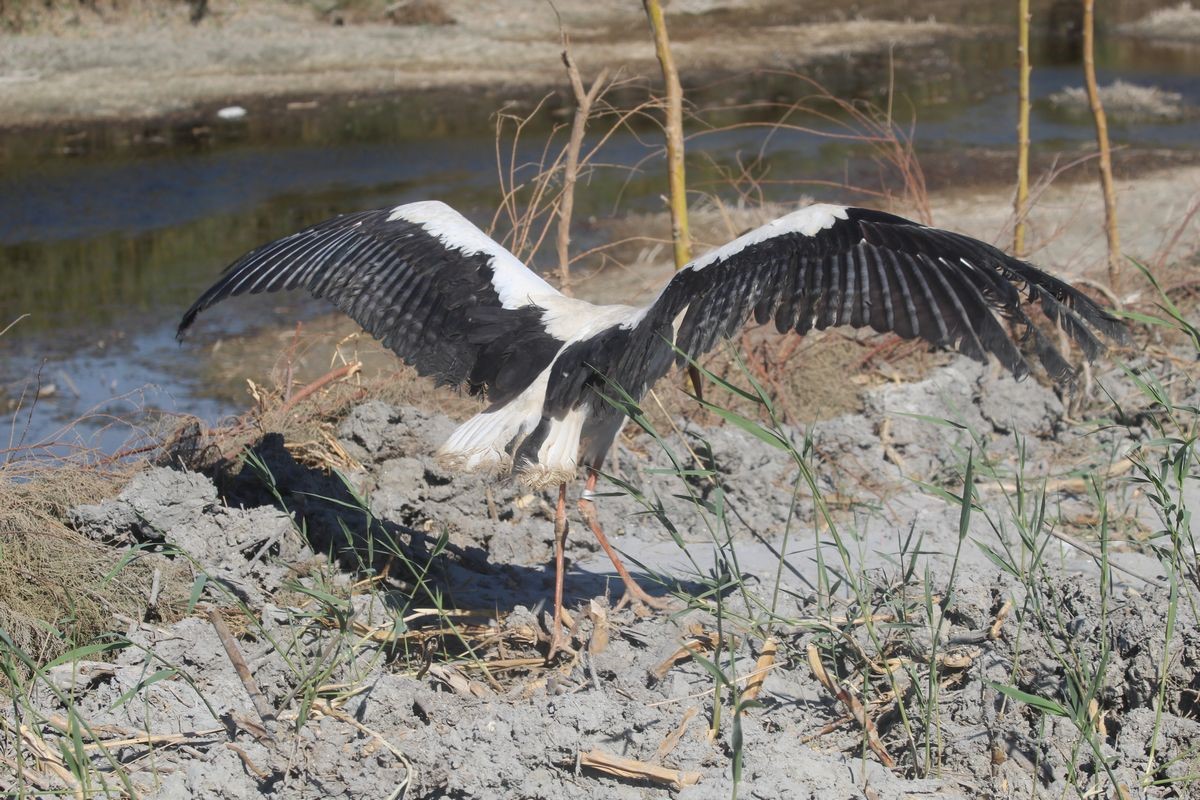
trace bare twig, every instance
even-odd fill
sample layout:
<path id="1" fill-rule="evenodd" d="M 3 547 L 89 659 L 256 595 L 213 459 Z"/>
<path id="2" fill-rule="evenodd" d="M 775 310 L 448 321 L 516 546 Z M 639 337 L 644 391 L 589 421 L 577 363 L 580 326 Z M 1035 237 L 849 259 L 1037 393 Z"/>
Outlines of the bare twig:
<path id="1" fill-rule="evenodd" d="M 8 324 L 2 329 L 0 329 L 0 337 L 6 333 L 13 327 L 31 315 L 27 313 L 25 313 L 20 315 Z"/>
<path id="2" fill-rule="evenodd" d="M 1105 210 L 1105 229 L 1108 245 L 1108 283 L 1115 291 L 1120 292 L 1121 250 L 1117 220 L 1117 209 L 1112 170 L 1111 153 L 1106 116 L 1100 99 L 1095 70 L 1094 48 L 1095 43 L 1094 20 L 1095 0 L 1083 0 L 1084 17 L 1083 24 L 1083 57 L 1086 88 L 1095 125 L 1100 156 L 1099 167 Z"/>
<path id="3" fill-rule="evenodd" d="M 912 211 L 925 225 L 933 222 L 924 174 L 913 146 L 912 129 L 899 127 L 890 106 L 882 108 L 870 103 L 842 99 L 811 78 L 791 71 L 767 72 L 794 80 L 800 86 L 811 86 L 812 94 L 788 103 L 761 102 L 721 107 L 722 114 L 753 110 L 755 117 L 777 109 L 778 115 L 771 122 L 747 121 L 699 130 L 689 135 L 687 140 L 741 129 L 764 128 L 769 132 L 761 144 L 757 159 L 760 163 L 765 161 L 769 143 L 777 133 L 786 131 L 816 136 L 826 139 L 856 143 L 866 146 L 871 157 L 883 169 L 897 176 L 902 187 L 901 204 Z M 879 189 L 853 184 L 849 180 L 795 179 L 766 179 L 762 174 L 752 174 L 748 167 L 741 167 L 742 177 L 725 175 L 736 184 L 745 179 L 755 184 L 754 194 L 760 195 L 759 188 L 774 185 L 802 185 L 823 186 L 846 190 L 885 202 L 892 202 L 895 194 L 884 181 Z M 820 124 L 800 124 L 793 119 L 801 116 Z"/>
<path id="4" fill-rule="evenodd" d="M 672 55 L 662 7 L 659 0 L 642 0 L 655 40 L 656 53 L 663 72 L 666 96 L 666 117 L 664 129 L 666 135 L 672 233 L 676 269 L 680 268 L 691 260 L 687 210 L 682 113 L 682 89 Z"/>
<path id="5" fill-rule="evenodd" d="M 362 363 L 356 361 L 341 367 L 332 370 L 306 386 L 294 395 L 278 409 L 278 414 L 282 416 L 286 414 L 302 401 L 329 384 L 352 376 L 362 369 Z"/>
<path id="6" fill-rule="evenodd" d="M 389 796 L 388 800 L 401 797 L 416 778 L 416 770 L 405 754 L 388 739 L 381 734 L 342 711 L 326 700 L 322 699 L 314 703 L 313 711 L 317 713 L 332 717 L 354 728 L 360 732 L 368 736 L 391 753 L 405 767 L 405 776 Z"/>
<path id="7" fill-rule="evenodd" d="M 1154 256 L 1153 263 L 1156 269 L 1160 272 L 1166 265 L 1167 260 L 1178 244 L 1181 238 L 1200 210 L 1200 197 L 1192 197 L 1187 210 L 1182 216 L 1179 223 L 1170 236 Z"/>
<path id="8" fill-rule="evenodd" d="M 819 651 L 815 644 L 810 643 L 807 648 L 807 652 L 810 668 L 817 679 L 832 695 L 844 705 L 851 717 L 856 720 L 864 732 L 868 745 L 885 767 L 894 768 L 897 764 L 886 750 L 876 731 L 875 727 L 862 704 L 852 693 L 827 672 L 821 660 Z"/>
<path id="9" fill-rule="evenodd" d="M 274 711 L 259 688 L 233 636 L 217 608 L 210 608 L 208 617 L 253 704 L 258 715 L 272 736 L 277 718 Z"/>
<path id="10" fill-rule="evenodd" d="M 579 71 L 570 53 L 568 37 L 564 31 L 562 35 L 563 46 L 562 59 L 570 80 L 576 103 L 566 155 L 561 195 L 558 205 L 557 251 L 560 277 L 560 290 L 565 294 L 571 295 L 570 257 L 569 252 L 570 230 L 574 201 L 574 190 L 579 171 L 580 152 L 592 106 L 604 87 L 608 70 L 602 69 L 586 92 Z"/>
<path id="11" fill-rule="evenodd" d="M 603 751 L 595 749 L 589 752 L 579 754 L 579 763 L 580 767 L 593 769 L 618 778 L 650 781 L 656 783 L 669 785 L 678 789 L 698 783 L 701 777 L 699 772 L 687 772 L 654 765 L 609 754 Z"/>
<path id="12" fill-rule="evenodd" d="M 1028 0 L 1018 0 L 1018 36 L 1019 70 L 1018 101 L 1018 149 L 1017 188 L 1014 209 L 1015 223 L 1014 227 L 1013 252 L 1017 258 L 1023 258 L 1025 254 L 1026 217 L 1028 213 L 1029 183 L 1030 111 L 1030 75 L 1031 71 L 1029 47 L 1029 37 L 1031 14 Z"/>

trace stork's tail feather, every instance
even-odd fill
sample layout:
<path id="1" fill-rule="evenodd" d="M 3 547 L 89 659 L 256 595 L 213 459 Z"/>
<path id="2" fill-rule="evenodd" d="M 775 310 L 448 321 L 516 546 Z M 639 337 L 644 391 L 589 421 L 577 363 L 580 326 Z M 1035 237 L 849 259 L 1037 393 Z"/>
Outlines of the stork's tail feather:
<path id="1" fill-rule="evenodd" d="M 505 474 L 511 471 L 513 446 L 525 435 L 527 422 L 523 415 L 515 414 L 510 406 L 495 411 L 480 413 L 458 427 L 438 450 L 437 459 L 442 466 L 455 471 Z"/>
<path id="2" fill-rule="evenodd" d="M 532 489 L 539 490 L 549 489 L 574 480 L 578 476 L 573 462 L 570 468 L 552 468 L 539 464 L 527 464 L 518 474 L 518 479 L 520 483 Z"/>
<path id="3" fill-rule="evenodd" d="M 539 380 L 515 400 L 499 408 L 482 412 L 459 426 L 437 452 L 437 458 L 443 466 L 457 471 L 507 474 L 515 470 L 520 481 L 533 488 L 543 488 L 572 480 L 576 474 L 580 441 L 587 412 L 585 408 L 571 410 L 561 419 L 543 414 L 546 380 Z"/>
<path id="4" fill-rule="evenodd" d="M 543 488 L 572 480 L 576 477 L 581 436 L 587 416 L 586 406 L 568 411 L 562 419 L 544 415 L 537 426 L 521 445 L 516 458 L 516 468 L 521 482 L 533 488 Z"/>

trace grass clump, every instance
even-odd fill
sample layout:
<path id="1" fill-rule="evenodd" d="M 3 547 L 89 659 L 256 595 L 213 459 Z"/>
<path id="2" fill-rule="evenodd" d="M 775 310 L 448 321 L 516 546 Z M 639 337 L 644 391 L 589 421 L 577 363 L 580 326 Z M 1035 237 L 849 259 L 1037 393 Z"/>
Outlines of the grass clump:
<path id="1" fill-rule="evenodd" d="M 145 563 L 113 580 L 105 578 L 119 561 L 120 553 L 71 529 L 67 523 L 68 509 L 83 503 L 94 503 L 117 493 L 125 476 L 121 473 L 65 465 L 17 475 L 15 466 L 0 471 L 0 629 L 8 634 L 7 646 L 19 647 L 37 663 L 44 663 L 117 627 L 116 618 L 141 619 L 145 611 L 155 568 L 162 565 Z M 171 593 L 168 588 L 161 608 L 169 617 L 172 611 Z"/>

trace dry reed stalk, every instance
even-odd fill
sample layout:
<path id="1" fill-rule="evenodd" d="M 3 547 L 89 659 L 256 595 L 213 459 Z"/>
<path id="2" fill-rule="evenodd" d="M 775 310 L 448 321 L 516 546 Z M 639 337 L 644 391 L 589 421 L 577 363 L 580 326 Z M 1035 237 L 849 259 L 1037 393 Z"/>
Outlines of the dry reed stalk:
<path id="1" fill-rule="evenodd" d="M 214 607 L 209 610 L 208 617 L 222 644 L 259 717 L 266 727 L 269 736 L 273 738 L 275 725 L 277 720 L 275 712 L 259 688 L 233 636 L 218 609 Z"/>
<path id="2" fill-rule="evenodd" d="M 715 633 L 704 631 L 697 634 L 651 671 L 657 680 L 662 680 L 675 665 L 691 659 L 693 655 L 711 651 L 720 646 L 720 641 Z"/>
<path id="3" fill-rule="evenodd" d="M 663 73 L 666 96 L 664 131 L 666 138 L 673 248 L 676 270 L 691 261 L 690 238 L 687 207 L 682 112 L 682 89 L 672 55 L 663 12 L 660 0 L 642 0 L 654 36 L 656 52 Z"/>
<path id="4" fill-rule="evenodd" d="M 777 652 L 777 645 L 774 637 L 769 637 L 765 641 L 760 655 L 756 662 L 752 679 L 747 685 L 742 695 L 742 701 L 748 701 L 755 700 L 762 690 L 767 673 L 772 669 L 775 663 Z"/>
<path id="5" fill-rule="evenodd" d="M 579 764 L 581 768 L 590 768 L 618 778 L 630 780 L 643 780 L 671 786 L 678 789 L 697 784 L 702 776 L 697 772 L 687 772 L 654 765 L 639 761 L 619 757 L 595 749 L 589 752 L 579 754 Z"/>
<path id="6" fill-rule="evenodd" d="M 1019 66 L 1018 101 L 1018 147 L 1017 188 L 1014 206 L 1015 223 L 1014 228 L 1013 251 L 1016 258 L 1024 258 L 1026 247 L 1026 217 L 1028 212 L 1029 190 L 1030 108 L 1030 79 L 1031 69 L 1029 47 L 1029 37 L 1031 17 L 1030 0 L 1018 0 L 1018 44 Z"/>
<path id="7" fill-rule="evenodd" d="M 563 182 L 558 208 L 558 225 L 556 246 L 559 265 L 560 289 L 564 294 L 571 295 L 570 259 L 569 254 L 570 230 L 574 201 L 574 190 L 579 171 L 580 154 L 591 108 L 603 89 L 607 76 L 607 71 L 602 69 L 589 89 L 585 90 L 579 71 L 570 53 L 568 38 L 564 32 L 562 58 L 570 80 L 576 103 L 566 154 Z"/>
<path id="8" fill-rule="evenodd" d="M 1112 170 L 1111 151 L 1106 116 L 1100 99 L 1095 70 L 1095 16 L 1094 12 L 1095 0 L 1083 0 L 1083 56 L 1085 80 L 1089 102 L 1094 119 L 1099 150 L 1099 169 L 1105 209 L 1105 229 L 1108 246 L 1108 281 L 1111 288 L 1119 294 L 1121 266 L 1121 250 L 1117 219 L 1117 209 Z"/>
<path id="9" fill-rule="evenodd" d="M 285 415 L 303 401 L 331 383 L 351 377 L 362 370 L 362 362 L 355 361 L 330 371 L 321 377 L 309 384 L 286 400 L 276 413 L 281 416 Z"/>
<path id="10" fill-rule="evenodd" d="M 860 726 L 864 732 L 868 745 L 886 768 L 894 768 L 897 764 L 890 755 L 879 738 L 874 725 L 860 701 L 825 670 L 819 651 L 815 645 L 810 643 L 806 649 L 810 668 L 817 679 L 835 698 L 843 704 L 851 716 Z"/>
<path id="11" fill-rule="evenodd" d="M 30 728 L 23 724 L 18 724 L 18 730 L 26 750 L 34 755 L 37 768 L 43 771 L 49 771 L 68 788 L 72 796 L 78 800 L 84 800 L 85 795 L 84 789 L 72 773 L 67 768 L 61 756 L 47 743 Z"/>
<path id="12" fill-rule="evenodd" d="M 680 723 L 660 744 L 656 751 L 655 760 L 661 762 L 674 750 L 685 733 L 691 721 L 698 713 L 698 707 L 692 706 L 686 710 Z"/>
<path id="13" fill-rule="evenodd" d="M 663 73 L 666 98 L 664 131 L 666 139 L 669 188 L 669 202 L 672 225 L 672 239 L 675 270 L 682 269 L 691 259 L 691 251 L 686 190 L 685 157 L 682 112 L 682 89 L 672 55 L 664 16 L 660 0 L 642 0 L 654 36 L 656 52 Z M 703 393 L 700 372 L 694 364 L 689 364 L 687 371 L 697 397 L 701 398 Z"/>
<path id="14" fill-rule="evenodd" d="M 592 622 L 593 627 L 587 648 L 589 653 L 593 655 L 603 652 L 608 646 L 610 639 L 610 624 L 605 605 L 595 599 L 590 599 L 586 615 Z"/>
<path id="15" fill-rule="evenodd" d="M 995 619 L 989 629 L 987 638 L 991 641 L 995 641 L 999 638 L 1003 625 L 1012 609 L 1013 605 L 1011 598 L 1004 601 L 1004 603 L 996 614 Z"/>

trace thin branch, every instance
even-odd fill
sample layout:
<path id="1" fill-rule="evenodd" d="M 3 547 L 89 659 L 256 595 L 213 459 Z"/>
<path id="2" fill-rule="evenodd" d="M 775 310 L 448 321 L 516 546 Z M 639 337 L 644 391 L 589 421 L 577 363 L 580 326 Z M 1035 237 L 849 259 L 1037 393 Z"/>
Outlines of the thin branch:
<path id="1" fill-rule="evenodd" d="M 566 295 L 571 295 L 570 259 L 569 254 L 570 230 L 574 201 L 574 190 L 580 166 L 580 154 L 591 108 L 603 89 L 607 76 L 607 69 L 602 69 L 589 89 L 585 90 L 579 71 L 570 53 L 568 37 L 564 31 L 562 36 L 563 44 L 562 58 L 570 80 L 576 103 L 566 155 L 563 183 L 558 209 L 557 251 L 560 277 L 560 290 Z"/>
<path id="2" fill-rule="evenodd" d="M 1018 44 L 1019 66 L 1018 105 L 1018 148 L 1017 189 L 1014 207 L 1015 223 L 1014 227 L 1013 252 L 1017 258 L 1024 258 L 1026 250 L 1026 218 L 1029 208 L 1030 91 L 1030 77 L 1031 71 L 1029 47 L 1029 37 L 1031 17 L 1030 0 L 1018 0 Z"/>
<path id="3" fill-rule="evenodd" d="M 1083 24 L 1084 71 L 1088 97 L 1095 124 L 1098 145 L 1100 154 L 1099 167 L 1105 210 L 1105 229 L 1108 245 L 1108 269 L 1109 285 L 1120 293 L 1121 251 L 1117 220 L 1117 210 L 1106 116 L 1100 99 L 1095 70 L 1094 50 L 1095 46 L 1095 19 L 1094 10 L 1095 0 L 1083 0 L 1084 17 Z"/>
<path id="4" fill-rule="evenodd" d="M 656 53 L 662 69 L 666 94 L 666 118 L 664 129 L 666 135 L 672 233 L 676 270 L 691 261 L 689 228 L 687 210 L 682 113 L 682 89 L 672 55 L 660 0 L 642 0 L 655 40 Z"/>
<path id="5" fill-rule="evenodd" d="M 209 610 L 208 617 L 216 632 L 237 674 L 252 702 L 257 713 L 270 735 L 274 738 L 277 719 L 275 712 L 260 690 L 232 634 L 223 619 L 219 610 L 214 607 Z"/>

